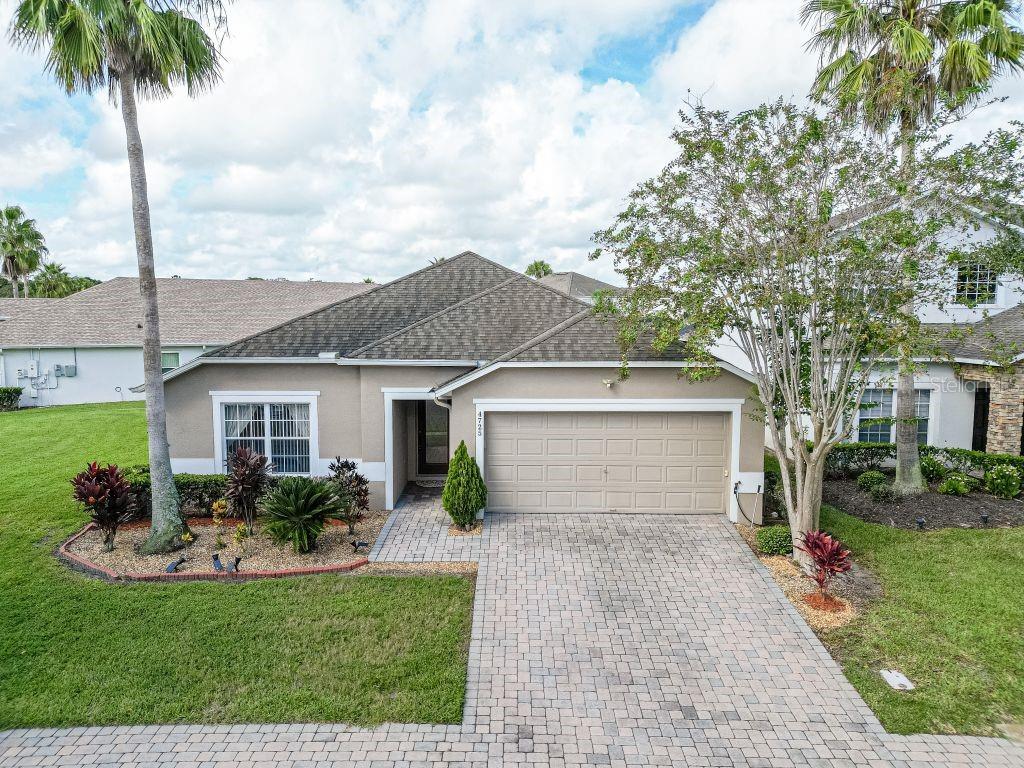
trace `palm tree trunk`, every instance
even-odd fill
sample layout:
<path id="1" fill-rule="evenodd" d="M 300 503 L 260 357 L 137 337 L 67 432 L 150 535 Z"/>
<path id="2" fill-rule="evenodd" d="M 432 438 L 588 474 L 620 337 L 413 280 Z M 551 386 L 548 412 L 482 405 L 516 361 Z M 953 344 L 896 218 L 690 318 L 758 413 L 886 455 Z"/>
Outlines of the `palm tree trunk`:
<path id="1" fill-rule="evenodd" d="M 181 535 L 188 530 L 180 513 L 180 502 L 171 471 L 166 424 L 165 400 L 160 358 L 160 340 L 157 292 L 147 183 L 142 143 L 138 126 L 133 74 L 129 71 L 120 74 L 119 81 L 122 116 L 126 131 L 133 206 L 133 218 L 143 310 L 144 341 L 143 346 L 144 371 L 152 508 L 152 520 L 149 536 L 142 548 L 145 553 L 166 552 L 182 547 Z"/>
<path id="2" fill-rule="evenodd" d="M 925 490 L 917 439 L 915 379 L 912 348 L 909 344 L 902 347 L 897 378 L 895 424 L 896 462 L 896 473 L 894 488 L 898 493 L 915 494 Z M 900 132 L 901 166 L 905 175 L 909 176 L 913 161 L 913 124 L 904 116 Z M 912 304 L 901 308 L 909 317 L 916 310 Z"/>
<path id="3" fill-rule="evenodd" d="M 22 279 L 24 297 L 30 297 L 29 288 L 29 281 L 27 276 Z"/>

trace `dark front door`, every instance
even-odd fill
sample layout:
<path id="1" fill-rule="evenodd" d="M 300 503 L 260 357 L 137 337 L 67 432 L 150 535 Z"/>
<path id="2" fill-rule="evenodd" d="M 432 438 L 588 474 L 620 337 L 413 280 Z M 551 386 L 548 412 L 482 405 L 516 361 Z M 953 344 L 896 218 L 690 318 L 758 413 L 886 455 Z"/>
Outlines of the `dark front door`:
<path id="1" fill-rule="evenodd" d="M 449 457 L 449 411 L 431 401 L 419 401 L 417 424 L 418 442 L 418 472 L 422 475 L 447 473 Z"/>

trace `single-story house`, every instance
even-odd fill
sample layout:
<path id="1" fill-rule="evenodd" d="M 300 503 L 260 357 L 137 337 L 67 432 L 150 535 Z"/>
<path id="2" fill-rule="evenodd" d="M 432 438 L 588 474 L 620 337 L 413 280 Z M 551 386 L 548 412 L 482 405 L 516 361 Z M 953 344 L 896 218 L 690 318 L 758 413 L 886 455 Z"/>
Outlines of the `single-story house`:
<path id="1" fill-rule="evenodd" d="M 658 355 L 647 342 L 631 350 L 632 376 L 618 381 L 620 350 L 615 324 L 594 315 L 591 305 L 468 251 L 200 356 L 165 375 L 170 451 L 175 472 L 224 472 L 226 458 L 237 445 L 249 446 L 269 456 L 278 473 L 324 475 L 334 456 L 355 460 L 369 480 L 374 505 L 391 510 L 409 481 L 442 478 L 452 453 L 463 440 L 480 465 L 489 490 L 488 511 L 555 512 L 593 511 L 716 514 L 759 519 L 763 474 L 763 425 L 757 420 L 758 402 L 748 375 L 725 363 L 715 379 L 693 383 L 683 373 L 688 363 L 680 344 Z"/>
<path id="2" fill-rule="evenodd" d="M 143 381 L 142 342 L 142 304 L 138 278 L 118 277 L 62 299 L 0 299 L 0 386 L 22 386 L 21 406 L 67 404 L 141 399 L 145 395 L 131 390 Z M 207 351 L 370 288 L 365 283 L 299 282 L 279 280 L 221 280 L 157 278 L 163 369 L 169 371 Z"/>

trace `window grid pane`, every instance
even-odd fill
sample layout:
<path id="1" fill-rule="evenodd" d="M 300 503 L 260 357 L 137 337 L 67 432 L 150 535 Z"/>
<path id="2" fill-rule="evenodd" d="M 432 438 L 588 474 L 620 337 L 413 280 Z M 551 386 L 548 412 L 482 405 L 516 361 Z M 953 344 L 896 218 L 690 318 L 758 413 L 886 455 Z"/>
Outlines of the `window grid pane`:
<path id="1" fill-rule="evenodd" d="M 265 424 L 264 405 L 255 403 L 229 403 L 224 405 L 225 467 L 233 454 L 240 446 L 261 454 L 266 454 Z"/>
<path id="2" fill-rule="evenodd" d="M 930 390 L 919 389 L 915 391 L 915 415 L 918 419 L 917 424 L 917 442 L 922 445 L 927 445 L 930 402 Z"/>
<path id="3" fill-rule="evenodd" d="M 867 389 L 862 399 L 862 404 L 870 404 L 870 406 L 861 408 L 861 422 L 876 418 L 890 418 L 893 414 L 893 390 Z M 887 422 L 860 426 L 858 437 L 859 442 L 886 443 L 892 442 L 891 431 L 892 425 Z"/>
<path id="4" fill-rule="evenodd" d="M 304 403 L 269 404 L 271 444 L 271 458 L 276 472 L 284 474 L 308 474 L 310 470 L 310 456 L 309 445 L 310 429 L 309 406 Z"/>
<path id="5" fill-rule="evenodd" d="M 177 352 L 161 352 L 161 364 L 162 372 L 166 373 L 180 366 L 180 354 Z"/>
<path id="6" fill-rule="evenodd" d="M 989 304 L 994 302 L 997 288 L 997 277 L 993 270 L 979 263 L 973 263 L 959 266 L 957 272 L 956 295 L 957 302 L 965 304 Z"/>

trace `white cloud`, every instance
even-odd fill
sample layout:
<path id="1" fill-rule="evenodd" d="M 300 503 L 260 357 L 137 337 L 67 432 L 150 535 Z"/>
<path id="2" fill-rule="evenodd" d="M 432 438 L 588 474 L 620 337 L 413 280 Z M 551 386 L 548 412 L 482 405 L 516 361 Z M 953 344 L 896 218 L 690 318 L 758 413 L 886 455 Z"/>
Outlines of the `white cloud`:
<path id="1" fill-rule="evenodd" d="M 259 274 L 332 279 L 391 278 L 427 264 L 427 259 L 472 249 L 517 268 L 543 257 L 560 269 L 583 269 L 602 278 L 614 276 L 609 263 L 587 264 L 591 232 L 608 225 L 633 185 L 657 171 L 674 153 L 669 134 L 687 88 L 717 105 L 738 109 L 780 95 L 802 96 L 817 63 L 802 47 L 806 36 L 796 19 L 800 0 L 718 0 L 656 60 L 648 83 L 587 83 L 578 73 L 610 41 L 649 32 L 666 21 L 678 1 L 562 0 L 490 3 L 479 0 L 426 0 L 420 3 L 376 2 L 354 6 L 329 0 L 255 1 L 231 8 L 222 84 L 195 100 L 184 95 L 140 104 L 159 274 L 237 277 Z M 79 167 L 85 180 L 57 217 L 41 219 L 56 258 L 77 272 L 107 276 L 135 271 L 122 117 L 101 92 L 72 106 L 55 85 L 44 82 L 41 59 L 0 46 L 0 70 L 12 73 L 0 88 L 0 130 L 19 139 L 0 143 L 0 194 L 17 196 L 16 184 L 45 196 L 49 177 Z M 1016 102 L 1003 115 L 1019 115 Z"/>

